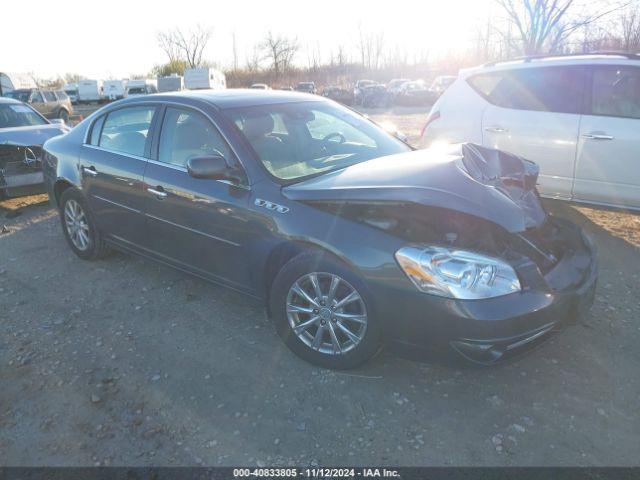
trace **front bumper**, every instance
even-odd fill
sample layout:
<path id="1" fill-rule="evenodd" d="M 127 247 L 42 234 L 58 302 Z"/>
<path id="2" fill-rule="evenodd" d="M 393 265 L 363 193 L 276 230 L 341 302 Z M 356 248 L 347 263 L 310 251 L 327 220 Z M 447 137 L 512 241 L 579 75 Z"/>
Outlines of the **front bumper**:
<path id="1" fill-rule="evenodd" d="M 385 325 L 386 333 L 394 347 L 411 351 L 440 349 L 451 350 L 474 362 L 491 364 L 533 347 L 564 326 L 575 322 L 590 309 L 593 302 L 597 280 L 596 250 L 591 240 L 574 226 L 583 244 L 559 263 L 556 268 L 545 276 L 546 283 L 520 292 L 486 300 L 455 300 L 425 294 L 413 289 L 399 289 L 392 292 L 374 292 L 376 298 L 386 298 L 377 306 L 377 310 L 386 320 Z"/>

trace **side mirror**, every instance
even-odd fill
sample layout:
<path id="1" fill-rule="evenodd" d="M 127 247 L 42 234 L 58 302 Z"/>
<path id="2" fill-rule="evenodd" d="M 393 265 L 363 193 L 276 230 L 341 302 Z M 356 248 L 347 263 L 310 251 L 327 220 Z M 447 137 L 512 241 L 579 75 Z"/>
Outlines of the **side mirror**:
<path id="1" fill-rule="evenodd" d="M 60 125 L 65 125 L 65 123 L 64 119 L 59 118 L 55 118 L 53 119 L 49 119 L 50 123 Z"/>
<path id="2" fill-rule="evenodd" d="M 237 178 L 234 171 L 227 163 L 225 159 L 222 155 L 211 155 L 207 156 L 200 156 L 189 159 L 187 163 L 187 171 L 191 177 L 203 179 L 213 179 L 220 180 L 225 179 L 234 180 Z"/>

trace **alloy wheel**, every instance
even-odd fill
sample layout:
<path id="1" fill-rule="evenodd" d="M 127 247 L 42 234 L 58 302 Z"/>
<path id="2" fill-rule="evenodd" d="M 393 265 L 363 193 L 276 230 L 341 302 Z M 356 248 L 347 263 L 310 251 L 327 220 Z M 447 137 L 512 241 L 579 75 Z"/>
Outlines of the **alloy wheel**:
<path id="1" fill-rule="evenodd" d="M 65 226 L 70 239 L 74 246 L 81 251 L 86 251 L 89 247 L 90 243 L 89 230 L 89 225 L 84 211 L 80 204 L 75 199 L 70 199 L 65 203 L 64 214 Z"/>
<path id="2" fill-rule="evenodd" d="M 313 272 L 299 278 L 290 288 L 286 300 L 286 311 L 290 327 L 296 336 L 311 349 L 330 355 L 339 355 L 347 353 L 357 347 L 363 339 L 366 332 L 368 320 L 365 304 L 359 292 L 350 284 L 338 275 L 322 272 Z"/>

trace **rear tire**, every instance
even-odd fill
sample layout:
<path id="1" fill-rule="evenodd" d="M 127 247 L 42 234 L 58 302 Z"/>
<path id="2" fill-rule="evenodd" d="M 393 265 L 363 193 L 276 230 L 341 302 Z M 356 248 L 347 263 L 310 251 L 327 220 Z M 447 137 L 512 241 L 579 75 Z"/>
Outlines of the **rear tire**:
<path id="1" fill-rule="evenodd" d="M 278 333 L 289 349 L 301 358 L 312 364 L 329 369 L 349 369 L 360 365 L 376 354 L 380 347 L 381 323 L 376 317 L 370 293 L 362 279 L 339 261 L 321 253 L 307 252 L 294 257 L 279 272 L 274 280 L 270 294 L 270 310 Z"/>
<path id="2" fill-rule="evenodd" d="M 69 113 L 68 111 L 64 109 L 60 109 L 60 110 L 58 113 L 58 118 L 63 120 L 66 124 L 69 120 Z"/>
<path id="3" fill-rule="evenodd" d="M 83 195 L 76 188 L 69 188 L 61 194 L 59 205 L 60 205 L 59 212 L 63 233 L 67 242 L 74 253 L 83 260 L 96 260 L 104 257 L 109 251 L 103 238 L 97 227 L 93 216 Z"/>

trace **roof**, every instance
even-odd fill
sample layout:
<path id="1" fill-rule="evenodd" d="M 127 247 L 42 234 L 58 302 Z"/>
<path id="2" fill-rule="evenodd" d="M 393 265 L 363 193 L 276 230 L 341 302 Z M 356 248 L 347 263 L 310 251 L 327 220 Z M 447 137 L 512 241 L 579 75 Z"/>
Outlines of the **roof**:
<path id="1" fill-rule="evenodd" d="M 170 92 L 145 96 L 145 98 L 154 98 L 162 101 L 179 100 L 187 98 L 204 101 L 220 109 L 240 108 L 253 106 L 286 103 L 291 103 L 309 101 L 325 101 L 322 96 L 292 91 L 268 90 L 246 89 L 226 89 L 222 90 L 187 90 L 179 92 Z M 132 101 L 141 100 L 141 97 L 133 97 Z M 126 103 L 127 99 L 120 101 Z"/>
<path id="2" fill-rule="evenodd" d="M 530 68 L 542 66 L 588 65 L 637 65 L 640 60 L 640 55 L 624 53 L 610 52 L 602 52 L 604 53 L 553 55 L 545 55 L 525 57 L 518 58 L 511 60 L 496 62 L 490 62 L 486 64 L 466 69 L 462 69 L 460 72 L 463 76 L 482 71 L 497 71 L 506 69 L 523 68 Z"/>
<path id="3" fill-rule="evenodd" d="M 18 101 L 18 100 L 6 97 L 0 97 L 0 104 L 20 104 L 23 102 Z"/>

